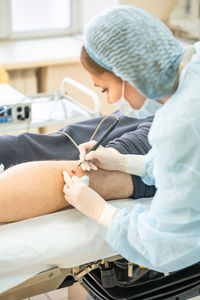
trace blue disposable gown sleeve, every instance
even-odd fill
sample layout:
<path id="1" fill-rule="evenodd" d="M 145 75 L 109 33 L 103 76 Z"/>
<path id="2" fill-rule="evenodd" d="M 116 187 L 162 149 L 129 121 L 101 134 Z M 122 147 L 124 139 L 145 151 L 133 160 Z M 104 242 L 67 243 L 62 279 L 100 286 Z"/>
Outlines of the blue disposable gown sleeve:
<path id="1" fill-rule="evenodd" d="M 145 175 L 142 177 L 141 178 L 144 183 L 148 185 L 155 185 L 155 180 L 153 174 L 153 166 L 154 162 L 153 155 L 153 149 L 152 149 L 144 156 L 145 158 Z"/>
<path id="2" fill-rule="evenodd" d="M 135 131 L 128 131 L 124 133 L 120 136 L 110 141 L 109 142 L 106 146 L 107 147 L 111 147 L 117 150 L 121 153 L 126 154 L 141 154 L 146 156 L 145 154 L 149 151 L 151 146 L 150 145 L 147 138 L 152 122 L 152 118 L 148 118 L 141 123 L 139 123 Z M 132 175 L 133 187 L 134 185 L 133 193 L 130 197 L 136 199 L 144 197 L 152 197 L 155 193 L 155 186 L 151 184 L 145 184 L 139 176 Z"/>
<path id="3" fill-rule="evenodd" d="M 154 157 L 154 169 L 153 171 L 156 182 L 157 191 L 151 203 L 150 207 L 145 207 L 138 203 L 130 212 L 126 209 L 120 210 L 112 221 L 107 234 L 107 241 L 113 250 L 127 259 L 139 265 L 162 272 L 170 272 L 178 270 L 200 261 L 200 157 L 199 153 L 200 137 L 200 125 L 199 121 L 200 111 L 200 72 L 199 63 L 186 77 L 186 81 L 181 85 L 174 100 L 168 103 L 161 109 L 157 113 L 152 126 L 150 134 L 150 141 L 156 153 Z M 191 83 L 188 89 L 185 88 Z"/>

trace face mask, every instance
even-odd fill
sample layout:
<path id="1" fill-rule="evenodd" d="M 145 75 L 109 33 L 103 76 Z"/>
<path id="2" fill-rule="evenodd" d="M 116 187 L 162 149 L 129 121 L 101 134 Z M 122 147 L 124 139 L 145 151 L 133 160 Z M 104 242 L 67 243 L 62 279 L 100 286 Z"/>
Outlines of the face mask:
<path id="1" fill-rule="evenodd" d="M 125 98 L 124 95 L 124 87 L 125 85 L 123 80 L 122 93 L 122 97 L 116 102 L 113 104 L 115 105 L 117 109 L 119 109 L 122 114 L 128 117 L 139 119 L 143 119 L 154 115 L 157 110 L 163 105 L 155 100 L 149 99 L 148 99 L 144 102 L 143 106 L 139 109 L 133 109 Z"/>

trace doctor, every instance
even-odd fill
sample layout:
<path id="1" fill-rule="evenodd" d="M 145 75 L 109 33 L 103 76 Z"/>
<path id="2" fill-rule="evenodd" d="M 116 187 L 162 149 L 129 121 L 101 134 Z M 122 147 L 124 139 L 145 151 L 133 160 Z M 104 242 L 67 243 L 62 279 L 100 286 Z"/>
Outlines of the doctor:
<path id="1" fill-rule="evenodd" d="M 118 170 L 139 176 L 148 185 L 156 185 L 157 191 L 148 209 L 139 204 L 131 211 L 124 209 L 119 210 L 106 202 L 94 191 L 85 184 L 78 177 L 69 178 L 67 173 L 64 174 L 65 185 L 64 190 L 66 200 L 83 213 L 103 225 L 108 227 L 107 241 L 113 250 L 134 263 L 162 272 L 171 272 L 193 264 L 200 261 L 200 42 L 185 51 L 182 46 L 173 36 L 166 26 L 157 18 L 142 10 L 132 6 L 117 6 L 94 18 L 87 26 L 84 33 L 85 43 L 81 56 L 82 63 L 88 72 L 94 84 L 102 88 L 102 92 L 106 93 L 108 103 L 114 103 L 125 114 L 131 117 L 146 117 L 156 111 L 154 120 L 149 135 L 149 139 L 152 149 L 147 155 L 122 155 L 115 150 L 100 147 L 95 151 L 88 153 L 95 142 L 80 145 L 81 159 L 83 163 L 83 169 L 88 171 L 92 168 L 98 167 L 109 170 Z"/>

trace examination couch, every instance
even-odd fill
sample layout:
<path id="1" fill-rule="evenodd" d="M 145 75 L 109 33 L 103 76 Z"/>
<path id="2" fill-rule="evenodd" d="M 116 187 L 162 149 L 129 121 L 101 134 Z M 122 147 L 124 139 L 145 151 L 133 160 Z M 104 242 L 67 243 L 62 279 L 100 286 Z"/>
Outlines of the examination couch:
<path id="1" fill-rule="evenodd" d="M 67 209 L 62 211 L 47 215 L 9 224 L 3 224 L 0 228 L 0 238 L 1 242 L 0 253 L 0 300 L 17 300 L 26 298 L 43 293 L 73 285 L 78 280 L 88 292 L 91 298 L 96 300 L 127 299 L 143 300 L 158 299 L 184 300 L 199 295 L 200 291 L 200 263 L 191 266 L 176 272 L 165 274 L 144 268 L 127 261 L 119 255 L 111 250 L 105 241 L 106 229 L 92 220 L 83 215 L 75 209 Z M 134 200 L 126 199 L 112 201 L 112 204 L 120 208 L 125 207 L 130 210 L 139 202 L 145 206 L 151 204 L 151 198 Z"/>

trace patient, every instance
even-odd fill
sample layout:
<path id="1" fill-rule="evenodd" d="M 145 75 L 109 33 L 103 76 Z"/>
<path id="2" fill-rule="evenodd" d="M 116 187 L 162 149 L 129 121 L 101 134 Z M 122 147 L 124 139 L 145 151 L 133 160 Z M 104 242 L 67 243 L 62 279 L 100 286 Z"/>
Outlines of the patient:
<path id="1" fill-rule="evenodd" d="M 43 135 L 30 133 L 25 133 L 18 135 L 6 135 L 0 136 L 0 163 L 3 163 L 6 169 L 0 176 L 0 222 L 11 222 L 33 217 L 57 211 L 69 205 L 64 198 L 63 189 L 63 182 L 62 171 L 65 170 L 73 176 L 71 170 L 76 169 L 78 164 L 79 152 L 67 137 L 61 134 L 47 134 Z M 106 200 L 112 199 L 133 197 L 132 198 L 150 197 L 154 195 L 155 191 L 155 187 L 151 186 L 146 186 L 139 177 L 115 171 L 105 171 L 100 169 L 97 171 L 92 171 L 87 174 L 90 178 L 90 187 L 95 190 Z M 104 145 L 114 148 L 120 152 L 126 154 L 144 154 L 148 152 L 150 148 L 147 137 L 151 124 L 153 118 L 148 118 L 144 120 L 136 120 L 122 116 L 118 111 L 119 121 L 115 129 L 107 138 Z M 83 143 L 89 140 L 97 126 L 103 117 L 100 117 L 64 127 L 61 131 L 66 132 L 79 144 Z M 112 118 L 106 120 L 94 139 L 99 140 L 104 130 L 113 122 Z M 76 175 L 83 176 L 84 172 L 79 168 Z"/>

